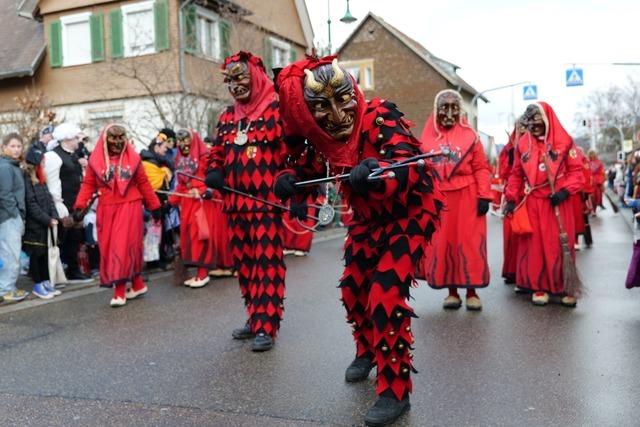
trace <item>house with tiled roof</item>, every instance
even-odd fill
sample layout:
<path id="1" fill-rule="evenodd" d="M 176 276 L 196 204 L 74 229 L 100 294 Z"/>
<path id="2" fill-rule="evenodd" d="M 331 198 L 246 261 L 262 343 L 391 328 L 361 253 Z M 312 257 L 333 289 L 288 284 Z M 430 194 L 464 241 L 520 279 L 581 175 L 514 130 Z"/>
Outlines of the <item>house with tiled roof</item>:
<path id="1" fill-rule="evenodd" d="M 232 102 L 218 70 L 225 56 L 237 50 L 248 50 L 262 56 L 267 67 L 283 66 L 301 56 L 313 47 L 313 32 L 304 0 L 115 0 L 5 0 L 0 7 L 0 30 L 2 41 L 0 45 L 0 129 L 11 129 L 16 100 L 27 89 L 44 93 L 58 119 L 74 121 L 95 137 L 103 126 L 110 122 L 120 122 L 129 127 L 140 145 L 147 143 L 159 128 L 166 126 L 189 126 L 203 132 L 210 132 L 223 106 Z"/>
<path id="2" fill-rule="evenodd" d="M 370 11 L 338 49 L 337 53 L 343 66 L 356 77 L 367 98 L 378 97 L 392 100 L 416 126 L 414 134 L 420 135 L 424 122 L 433 109 L 435 95 L 440 91 L 446 89 L 454 89 L 460 91 L 464 100 L 464 106 L 470 123 L 477 128 L 477 100 L 489 101 L 457 74 L 458 66 L 434 55 L 422 45 Z"/>

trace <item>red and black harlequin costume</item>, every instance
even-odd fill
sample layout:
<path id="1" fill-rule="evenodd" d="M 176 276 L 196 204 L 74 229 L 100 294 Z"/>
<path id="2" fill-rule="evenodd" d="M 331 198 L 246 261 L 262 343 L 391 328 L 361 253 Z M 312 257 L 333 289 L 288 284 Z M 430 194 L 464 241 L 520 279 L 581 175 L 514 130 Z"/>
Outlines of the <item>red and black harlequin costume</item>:
<path id="1" fill-rule="evenodd" d="M 220 203 L 210 199 L 201 198 L 208 190 L 203 181 L 208 167 L 210 153 L 199 134 L 194 131 L 189 131 L 191 138 L 191 144 L 189 154 L 185 157 L 178 148 L 175 164 L 177 183 L 176 192 L 182 194 L 193 194 L 200 197 L 192 198 L 173 195 L 169 198 L 169 203 L 180 208 L 180 233 L 181 257 L 185 265 L 197 266 L 198 271 L 195 279 L 202 280 L 208 276 L 208 270 L 216 268 L 231 268 L 232 262 L 228 239 L 227 222 Z M 219 197 L 219 193 L 211 194 Z M 197 177 L 201 179 L 195 179 L 189 176 Z"/>
<path id="2" fill-rule="evenodd" d="M 512 229 L 511 220 L 511 216 L 508 215 L 503 217 L 503 257 L 502 276 L 507 284 L 512 284 L 517 283 L 516 277 L 517 265 L 517 257 L 519 237 Z M 500 152 L 498 162 L 498 175 L 505 188 L 513 167 L 516 136 L 516 130 L 514 129 L 511 134 L 507 143 Z"/>
<path id="3" fill-rule="evenodd" d="M 417 264 L 421 260 L 423 248 L 436 227 L 441 204 L 436 195 L 429 169 L 412 167 L 404 170 L 408 173 L 403 187 L 394 179 L 386 179 L 379 189 L 364 196 L 354 191 L 348 182 L 343 182 L 339 189 L 353 212 L 344 249 L 345 268 L 339 284 L 348 320 L 352 325 L 357 357 L 369 356 L 377 366 L 377 394 L 391 393 L 399 400 L 404 399 L 412 390 L 410 373 L 413 369 L 411 351 L 414 340 L 411 331 L 411 319 L 415 314 L 407 302 Z M 326 176 L 325 162 L 328 161 L 331 174 L 346 172 L 358 165 L 363 159 L 376 158 L 382 166 L 420 153 L 420 144 L 409 131 L 409 124 L 393 103 L 378 98 L 367 102 L 353 79 L 357 107 L 353 131 L 347 142 L 335 140 L 317 125 L 304 100 L 304 70 L 331 63 L 334 57 L 308 58 L 289 65 L 280 72 L 277 80 L 281 102 L 280 107 L 287 140 L 293 142 L 297 136 L 299 143 L 305 138 L 314 154 L 307 155 L 308 163 L 283 172 L 303 180 Z"/>
<path id="4" fill-rule="evenodd" d="M 131 144 L 126 143 L 121 155 L 113 156 L 108 155 L 106 136 L 111 125 L 107 125 L 103 130 L 89 159 L 89 163 L 74 208 L 80 210 L 86 209 L 91 202 L 95 193 L 99 192 L 96 222 L 100 247 L 100 286 L 114 287 L 114 298 L 125 299 L 126 283 L 131 281 L 133 290 L 137 292 L 146 287 L 141 275 L 143 264 L 143 202 L 148 210 L 154 211 L 160 208 L 160 201 L 152 189 L 138 155 Z"/>
<path id="5" fill-rule="evenodd" d="M 210 169 L 223 171 L 226 186 L 273 202 L 278 202 L 273 193 L 272 189 L 277 172 L 283 168 L 286 156 L 277 97 L 272 82 L 267 76 L 261 59 L 249 53 L 240 52 L 225 59 L 223 69 L 232 62 L 247 62 L 251 76 L 251 97 L 248 104 L 235 103 L 223 112 L 217 126 L 217 140 L 211 151 Z M 275 338 L 279 329 L 284 309 L 283 302 L 285 295 L 285 266 L 283 256 L 282 225 L 282 213 L 278 209 L 231 192 L 223 192 L 224 208 L 229 220 L 231 250 L 248 316 L 248 324 L 253 334 L 263 333 Z M 239 132 L 246 132 L 247 142 L 241 145 L 235 142 Z"/>
<path id="6" fill-rule="evenodd" d="M 519 239 L 517 273 L 518 286 L 536 293 L 546 293 L 556 295 L 565 295 L 562 271 L 562 253 L 559 241 L 559 228 L 550 199 L 551 191 L 544 159 L 545 158 L 555 184 L 555 191 L 565 190 L 570 194 L 575 194 L 581 191 L 584 186 L 582 168 L 575 145 L 571 137 L 562 126 L 553 110 L 547 103 L 539 102 L 538 107 L 543 115 L 546 128 L 546 135 L 539 139 L 526 132 L 520 137 L 515 146 L 513 170 L 509 177 L 505 194 L 507 201 L 516 204 L 526 195 L 525 205 L 533 233 L 521 235 Z M 565 201 L 558 205 L 565 231 L 569 238 L 569 244 L 574 257 L 575 229 L 573 210 L 571 202 Z"/>
<path id="7" fill-rule="evenodd" d="M 436 106 L 427 120 L 421 138 L 423 151 L 428 152 L 448 149 L 452 155 L 434 159 L 430 162 L 438 178 L 439 186 L 445 197 L 445 208 L 441 216 L 441 226 L 433 238 L 433 244 L 425 249 L 424 272 L 429 286 L 436 289 L 449 288 L 450 294 L 457 296 L 455 288 L 465 288 L 469 290 L 488 286 L 490 278 L 486 249 L 487 235 L 486 216 L 475 213 L 480 200 L 491 201 L 491 169 L 486 159 L 483 147 L 477 135 L 462 116 L 451 129 L 444 129 L 437 121 Z"/>

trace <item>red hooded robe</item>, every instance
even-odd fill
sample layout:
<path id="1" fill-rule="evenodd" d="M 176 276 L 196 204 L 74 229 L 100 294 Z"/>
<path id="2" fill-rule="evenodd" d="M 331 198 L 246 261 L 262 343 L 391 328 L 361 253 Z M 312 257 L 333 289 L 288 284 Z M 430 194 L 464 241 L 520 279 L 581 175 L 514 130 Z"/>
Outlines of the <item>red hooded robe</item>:
<path id="1" fill-rule="evenodd" d="M 111 125 L 107 125 L 103 130 L 89 159 L 89 164 L 74 206 L 77 209 L 85 209 L 90 204 L 95 193 L 99 193 L 96 222 L 100 249 L 100 280 L 102 287 L 129 281 L 141 273 L 143 264 L 143 201 L 149 211 L 160 208 L 160 202 L 153 190 L 141 164 L 141 159 L 130 143 L 126 143 L 123 151 L 120 156 L 108 156 L 106 134 Z"/>
<path id="2" fill-rule="evenodd" d="M 518 267 L 516 279 L 519 287 L 558 295 L 564 294 L 562 275 L 562 255 L 559 238 L 559 226 L 550 201 L 551 191 L 545 164 L 542 160 L 544 155 L 551 174 L 555 190 L 566 189 L 571 195 L 582 191 L 584 184 L 582 166 L 575 146 L 571 137 L 562 126 L 553 110 L 547 103 L 538 102 L 546 125 L 546 135 L 541 139 L 536 139 L 528 132 L 520 137 L 515 148 L 514 165 L 506 189 L 506 200 L 520 203 L 523 194 L 527 194 L 524 204 L 533 230 L 530 234 L 521 235 L 518 250 Z M 572 205 L 568 199 L 558 205 L 564 228 L 569 238 L 569 244 L 572 249 L 575 242 L 575 226 Z"/>
<path id="3" fill-rule="evenodd" d="M 427 120 L 421 138 L 423 152 L 438 151 L 444 148 L 449 149 L 453 156 L 437 158 L 431 161 L 439 179 L 440 189 L 445 197 L 445 207 L 441 216 L 441 227 L 433 236 L 432 244 L 426 247 L 423 270 L 429 285 L 434 288 L 456 287 L 465 288 L 488 286 L 490 278 L 487 256 L 486 242 L 487 234 L 486 216 L 477 214 L 478 199 L 491 200 L 491 169 L 487 161 L 482 144 L 476 134 L 463 117 L 450 129 L 444 129 L 438 124 L 434 105 L 434 111 Z"/>
<path id="4" fill-rule="evenodd" d="M 511 223 L 511 216 L 505 216 L 503 219 L 503 258 L 502 277 L 508 282 L 516 283 L 517 259 L 518 244 L 519 240 L 519 235 L 513 233 Z M 513 168 L 515 144 L 517 137 L 515 128 L 509 138 L 508 142 L 499 154 L 499 175 L 502 182 L 506 184 Z"/>
<path id="5" fill-rule="evenodd" d="M 171 196 L 168 201 L 173 205 L 178 205 L 180 209 L 180 227 L 181 255 L 185 264 L 211 269 L 216 268 L 231 268 L 232 264 L 226 215 L 222 211 L 222 203 L 218 201 L 175 196 Z M 208 165 L 209 151 L 198 133 L 191 130 L 191 146 L 189 155 L 184 157 L 178 149 L 175 163 L 177 182 L 176 192 L 185 194 L 196 189 L 201 196 L 208 189 L 203 182 Z M 203 179 L 201 180 L 194 179 L 181 174 L 180 171 Z M 220 201 L 220 196 L 217 192 L 213 195 Z"/>

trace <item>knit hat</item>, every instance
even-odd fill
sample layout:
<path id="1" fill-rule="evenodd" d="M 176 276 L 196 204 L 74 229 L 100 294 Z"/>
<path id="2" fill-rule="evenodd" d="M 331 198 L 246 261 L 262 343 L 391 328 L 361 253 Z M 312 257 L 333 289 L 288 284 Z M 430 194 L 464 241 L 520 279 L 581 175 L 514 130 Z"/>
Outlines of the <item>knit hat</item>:
<path id="1" fill-rule="evenodd" d="M 173 129 L 168 128 L 164 128 L 159 131 L 159 134 L 164 134 L 167 138 L 168 139 L 176 139 L 176 135 Z"/>
<path id="2" fill-rule="evenodd" d="M 40 149 L 35 146 L 36 145 L 31 145 L 28 150 L 25 157 L 26 162 L 32 165 L 38 166 L 41 163 L 44 156 L 44 152 Z"/>
<path id="3" fill-rule="evenodd" d="M 77 125 L 70 123 L 62 123 L 56 127 L 53 133 L 54 139 L 61 141 L 75 138 L 81 133 L 81 129 Z"/>

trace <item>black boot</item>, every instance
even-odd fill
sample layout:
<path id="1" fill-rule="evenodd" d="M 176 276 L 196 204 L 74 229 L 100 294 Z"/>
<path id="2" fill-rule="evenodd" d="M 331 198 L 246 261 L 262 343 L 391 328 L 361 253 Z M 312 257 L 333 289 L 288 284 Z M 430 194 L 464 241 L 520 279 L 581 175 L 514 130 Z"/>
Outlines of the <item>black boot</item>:
<path id="1" fill-rule="evenodd" d="M 244 340 L 248 339 L 253 338 L 253 334 L 251 331 L 250 327 L 247 323 L 244 327 L 235 329 L 232 332 L 232 337 L 237 340 Z"/>
<path id="2" fill-rule="evenodd" d="M 351 363 L 345 372 L 345 380 L 348 382 L 359 382 L 367 379 L 370 372 L 374 365 L 372 361 L 370 356 L 364 356 L 360 357 L 356 357 Z"/>
<path id="3" fill-rule="evenodd" d="M 251 350 L 255 352 L 261 352 L 270 350 L 273 348 L 274 342 L 271 336 L 261 332 L 256 335 L 252 344 Z"/>
<path id="4" fill-rule="evenodd" d="M 365 425 L 372 427 L 379 427 L 388 425 L 392 423 L 410 409 L 409 395 L 400 401 L 396 399 L 392 392 L 386 390 L 378 399 L 374 405 L 370 408 L 365 416 Z"/>

